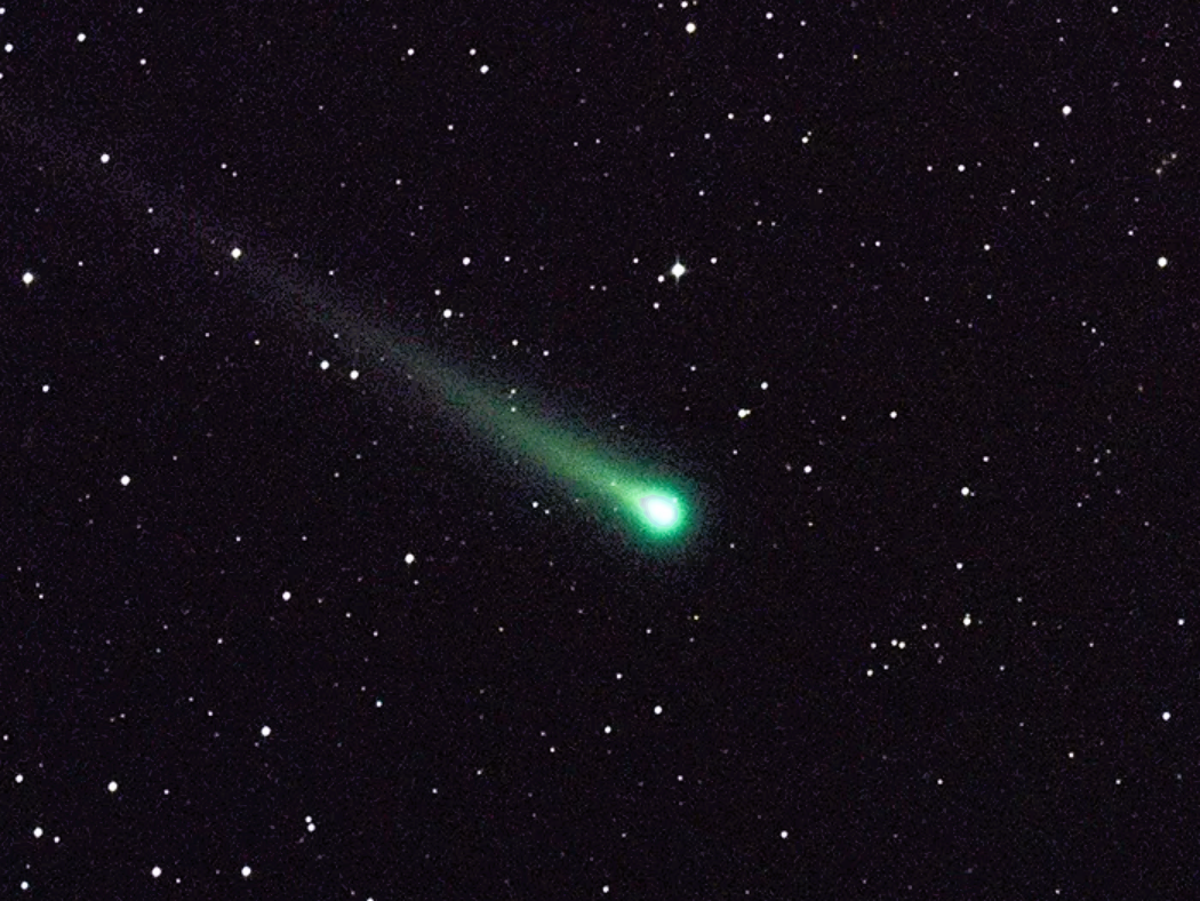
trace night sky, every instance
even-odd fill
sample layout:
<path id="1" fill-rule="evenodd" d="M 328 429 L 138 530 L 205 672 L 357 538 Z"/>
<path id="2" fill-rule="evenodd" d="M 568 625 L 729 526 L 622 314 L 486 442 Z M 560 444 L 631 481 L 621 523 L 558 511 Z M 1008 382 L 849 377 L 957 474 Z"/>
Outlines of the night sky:
<path id="1" fill-rule="evenodd" d="M 405 899 L 1196 898 L 1200 881 L 1198 465 L 1200 461 L 1200 178 L 1197 174 L 1200 17 L 1193 2 L 513 3 L 8 2 L 0 21 L 0 898 Z M 601 456 L 651 483 L 678 486 L 687 521 L 677 534 L 648 537 L 593 476 Z M 535 448 L 504 436 L 545 429 Z"/>

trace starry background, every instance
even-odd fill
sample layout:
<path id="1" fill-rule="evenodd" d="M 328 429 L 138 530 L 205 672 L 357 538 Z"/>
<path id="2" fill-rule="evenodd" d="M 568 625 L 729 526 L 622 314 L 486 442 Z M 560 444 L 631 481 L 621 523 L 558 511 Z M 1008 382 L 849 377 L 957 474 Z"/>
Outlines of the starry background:
<path id="1" fill-rule="evenodd" d="M 724 3 L 625 4 L 39 3 L 11 1 L 0 16 L 0 246 L 4 501 L 0 556 L 0 896 L 42 898 L 414 898 L 1195 897 L 1198 855 L 1196 610 L 1197 308 L 1196 11 L 1192 3 Z M 597 444 L 694 481 L 704 518 L 678 555 L 641 555 L 598 508 L 500 455 L 396 361 L 321 324 L 317 307 L 377 326 L 477 378 L 535 398 L 547 423 L 583 425 Z"/>

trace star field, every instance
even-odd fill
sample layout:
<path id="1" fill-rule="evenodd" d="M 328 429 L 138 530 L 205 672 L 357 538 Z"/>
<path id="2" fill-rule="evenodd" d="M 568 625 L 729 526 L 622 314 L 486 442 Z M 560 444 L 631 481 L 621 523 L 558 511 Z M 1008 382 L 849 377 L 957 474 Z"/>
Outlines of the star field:
<path id="1" fill-rule="evenodd" d="M 5 409 L 0 612 L 0 898 L 1191 898 L 1196 886 L 1197 761 L 1197 308 L 1196 9 L 1190 4 L 509 4 L 132 4 L 91 1 L 0 8 L 0 393 Z"/>

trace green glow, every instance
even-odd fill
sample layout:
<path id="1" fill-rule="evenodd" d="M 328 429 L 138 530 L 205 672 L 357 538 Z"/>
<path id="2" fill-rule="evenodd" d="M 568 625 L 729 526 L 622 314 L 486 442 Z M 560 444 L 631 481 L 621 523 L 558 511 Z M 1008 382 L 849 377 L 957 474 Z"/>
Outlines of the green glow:
<path id="1" fill-rule="evenodd" d="M 694 486 L 650 462 L 641 462 L 599 447 L 601 439 L 582 437 L 590 430 L 553 425 L 542 412 L 548 405 L 529 392 L 513 390 L 460 368 L 447 366 L 416 342 L 397 334 L 393 327 L 373 323 L 359 312 L 350 310 L 337 299 L 306 287 L 301 279 L 290 279 L 282 266 L 248 272 L 267 296 L 298 301 L 291 308 L 348 344 L 356 353 L 385 366 L 375 372 L 390 372 L 407 384 L 415 383 L 429 392 L 439 412 L 452 414 L 472 436 L 486 439 L 491 451 L 531 465 L 551 479 L 569 503 L 614 519 L 621 525 L 623 535 L 640 550 L 651 553 L 671 552 L 684 548 L 699 529 L 699 495 Z M 466 447 L 446 446 L 451 456 L 475 451 L 473 440 Z M 553 515 L 563 516 L 561 505 L 553 510 Z"/>
<path id="2" fill-rule="evenodd" d="M 682 511 L 680 507 L 678 498 L 672 495 L 654 494 L 647 494 L 640 499 L 639 505 L 644 515 L 648 527 L 654 529 L 660 533 L 669 533 L 679 526 L 682 520 Z"/>
<path id="3" fill-rule="evenodd" d="M 627 537 L 643 550 L 666 550 L 683 545 L 697 526 L 695 511 L 681 480 L 659 473 L 659 468 L 597 447 L 598 441 L 525 412 L 526 407 L 539 411 L 543 405 L 519 392 L 506 391 L 448 368 L 424 352 L 407 347 L 400 354 L 421 383 L 436 390 L 441 400 L 461 415 L 472 431 L 489 439 L 497 450 L 533 464 L 568 492 L 572 501 L 585 501 L 618 519 Z"/>
<path id="4" fill-rule="evenodd" d="M 567 493 L 571 503 L 586 502 L 584 509 L 615 515 L 631 541 L 646 551 L 680 548 L 699 530 L 702 494 L 660 467 L 596 448 L 596 440 L 547 422 L 536 400 L 451 369 L 396 331 L 395 322 L 374 318 L 355 307 L 328 280 L 315 281 L 288 253 L 272 255 L 267 247 L 247 246 L 203 211 L 175 206 L 172 197 L 139 180 L 129 165 L 106 167 L 106 184 L 146 221 L 142 211 L 155 207 L 154 231 L 175 229 L 174 244 L 201 251 L 217 273 L 237 273 L 266 308 L 293 322 L 321 328 L 365 364 L 374 384 L 387 384 L 390 389 L 406 390 L 410 378 L 431 391 L 439 407 L 460 416 L 472 434 L 488 439 L 493 449 L 534 464 Z M 0 130 L 74 173 L 89 190 L 96 184 L 96 158 L 68 150 L 73 147 L 95 147 L 105 142 L 94 136 L 77 136 L 67 124 L 43 121 L 35 107 L 25 108 L 6 94 L 0 106 Z M 672 272 L 677 281 L 687 270 L 678 261 Z M 262 230 L 251 226 L 235 230 L 243 237 Z M 453 455 L 457 449 L 448 445 L 446 453 Z"/>

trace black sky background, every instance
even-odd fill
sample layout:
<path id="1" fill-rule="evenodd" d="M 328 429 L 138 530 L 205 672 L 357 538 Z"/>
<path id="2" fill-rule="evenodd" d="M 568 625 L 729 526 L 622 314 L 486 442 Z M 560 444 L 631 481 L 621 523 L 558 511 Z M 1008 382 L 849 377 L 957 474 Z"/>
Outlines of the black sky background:
<path id="1" fill-rule="evenodd" d="M 1192 897 L 1196 880 L 1197 313 L 1196 12 L 1187 4 L 849 4 L 439 4 L 229 4 L 136 6 L 9 4 L 0 19 L 0 262 L 5 503 L 0 562 L 0 896 L 388 898 Z M 508 462 L 397 367 L 314 321 L 319 306 L 384 327 L 476 376 L 541 397 L 552 420 L 586 423 L 601 444 L 695 480 L 705 516 L 690 547 L 667 557 L 640 554 L 593 503 L 567 501 L 547 477 Z"/>

